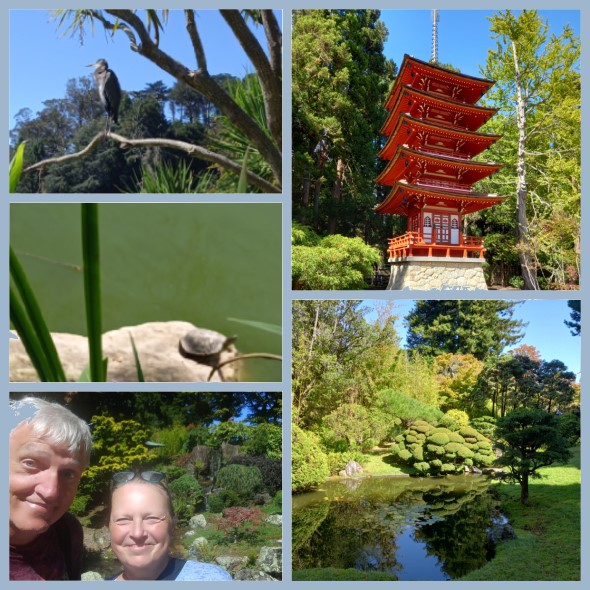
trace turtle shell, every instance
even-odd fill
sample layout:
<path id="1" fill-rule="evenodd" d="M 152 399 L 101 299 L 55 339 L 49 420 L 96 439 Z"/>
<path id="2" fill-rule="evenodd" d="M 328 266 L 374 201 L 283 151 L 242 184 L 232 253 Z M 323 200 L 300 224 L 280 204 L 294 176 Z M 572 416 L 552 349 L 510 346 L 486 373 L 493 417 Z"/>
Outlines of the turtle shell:
<path id="1" fill-rule="evenodd" d="M 224 335 L 218 332 L 212 330 L 201 328 L 195 328 L 186 333 L 180 340 L 180 346 L 184 353 L 191 356 L 201 356 L 205 357 L 220 354 L 227 345 L 228 338 Z"/>

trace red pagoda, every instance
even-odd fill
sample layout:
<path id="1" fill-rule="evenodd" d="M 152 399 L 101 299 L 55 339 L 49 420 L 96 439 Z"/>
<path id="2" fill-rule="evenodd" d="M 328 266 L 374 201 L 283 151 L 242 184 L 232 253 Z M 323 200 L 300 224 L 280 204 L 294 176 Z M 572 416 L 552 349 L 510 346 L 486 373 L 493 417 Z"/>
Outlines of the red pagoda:
<path id="1" fill-rule="evenodd" d="M 473 184 L 499 170 L 501 165 L 471 160 L 501 137 L 478 132 L 479 128 L 498 111 L 475 104 L 495 82 L 458 73 L 406 55 L 385 104 L 389 114 L 381 130 L 388 140 L 378 155 L 389 162 L 375 182 L 392 187 L 387 197 L 374 208 L 379 213 L 407 216 L 406 234 L 389 240 L 388 256 L 391 267 L 390 289 L 487 288 L 482 269 L 484 248 L 483 238 L 463 235 L 463 215 L 495 205 L 506 198 L 497 195 L 473 192 Z"/>

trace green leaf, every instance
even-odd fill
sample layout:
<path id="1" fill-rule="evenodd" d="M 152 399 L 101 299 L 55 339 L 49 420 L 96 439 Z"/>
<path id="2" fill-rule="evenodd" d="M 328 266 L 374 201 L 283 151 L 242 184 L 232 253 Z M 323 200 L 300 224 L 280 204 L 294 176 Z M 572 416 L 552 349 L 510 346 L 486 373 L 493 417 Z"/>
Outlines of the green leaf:
<path id="1" fill-rule="evenodd" d="M 26 142 L 22 142 L 17 148 L 15 155 L 10 163 L 9 174 L 9 192 L 14 193 L 22 172 L 24 157 L 24 150 Z"/>
<path id="2" fill-rule="evenodd" d="M 40 348 L 35 354 L 42 354 L 45 361 L 46 370 L 39 374 L 42 381 L 66 381 L 65 374 L 54 343 L 36 298 L 23 269 L 14 251 L 11 246 L 9 256 L 10 276 L 17 291 L 21 298 L 23 307 L 21 316 L 18 309 L 19 303 L 13 290 L 10 295 L 11 306 L 19 316 L 18 318 L 21 322 L 21 326 L 25 328 L 29 325 L 34 332 Z M 41 359 L 37 358 L 37 363 Z"/>
<path id="3" fill-rule="evenodd" d="M 228 320 L 246 325 L 278 335 L 282 335 L 282 327 L 279 325 L 258 321 L 250 320 L 245 320 L 236 318 L 228 317 Z"/>
<path id="4" fill-rule="evenodd" d="M 129 335 L 133 351 L 134 358 L 137 372 L 138 382 L 143 382 L 145 381 L 140 361 L 138 353 L 133 337 L 130 332 Z"/>
<path id="5" fill-rule="evenodd" d="M 248 158 L 250 150 L 250 146 L 248 146 L 245 152 L 241 171 L 238 183 L 237 190 L 238 193 L 246 193 L 248 184 L 247 178 L 248 168 L 247 169 Z"/>
<path id="6" fill-rule="evenodd" d="M 104 381 L 102 349 L 102 325 L 100 279 L 99 234 L 98 205 L 94 203 L 81 204 L 82 228 L 82 242 L 85 298 L 89 353 L 90 373 L 93 381 Z"/>

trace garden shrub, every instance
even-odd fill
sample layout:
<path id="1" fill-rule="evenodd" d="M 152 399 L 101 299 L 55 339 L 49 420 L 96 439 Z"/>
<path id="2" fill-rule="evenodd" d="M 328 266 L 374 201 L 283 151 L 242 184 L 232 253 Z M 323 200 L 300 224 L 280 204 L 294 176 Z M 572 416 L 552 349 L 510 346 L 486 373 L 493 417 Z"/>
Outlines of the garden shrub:
<path id="1" fill-rule="evenodd" d="M 217 527 L 229 536 L 233 542 L 240 540 L 251 540 L 256 534 L 256 527 L 262 524 L 262 519 L 263 513 L 259 508 L 234 506 L 236 507 L 226 508 L 223 512 L 223 516 L 217 523 Z"/>
<path id="2" fill-rule="evenodd" d="M 470 422 L 469 417 L 467 413 L 461 410 L 455 409 L 451 409 L 442 416 L 439 421 L 439 425 L 443 426 L 453 431 L 458 430 L 463 427 L 469 426 Z"/>
<path id="3" fill-rule="evenodd" d="M 493 439 L 496 423 L 496 419 L 490 416 L 480 416 L 482 417 L 475 418 L 471 420 L 471 426 L 479 432 L 489 439 Z"/>
<path id="4" fill-rule="evenodd" d="M 217 474 L 215 481 L 216 487 L 231 491 L 236 494 L 245 501 L 251 500 L 254 494 L 260 491 L 263 487 L 263 482 L 261 472 L 257 467 L 237 464 L 230 464 L 221 468 Z"/>
<path id="5" fill-rule="evenodd" d="M 218 492 L 208 495 L 207 501 L 209 512 L 220 513 L 226 508 L 239 505 L 240 503 L 240 498 L 237 494 L 230 490 L 221 490 Z"/>
<path id="6" fill-rule="evenodd" d="M 182 453 L 186 445 L 188 437 L 188 433 L 185 427 L 181 425 L 176 425 L 171 427 L 158 430 L 152 434 L 151 439 L 156 442 L 163 444 L 163 447 L 154 447 L 152 452 L 162 461 L 168 460 Z"/>
<path id="7" fill-rule="evenodd" d="M 193 516 L 196 506 L 203 498 L 203 491 L 201 486 L 194 477 L 189 474 L 185 474 L 169 483 L 169 489 L 171 493 L 173 501 L 173 505 L 178 522 L 185 523 Z"/>
<path id="8" fill-rule="evenodd" d="M 282 428 L 273 424 L 263 423 L 250 428 L 248 436 L 242 447 L 242 452 L 255 456 L 265 456 L 274 459 L 280 460 L 282 457 Z"/>
<path id="9" fill-rule="evenodd" d="M 296 493 L 311 489 L 318 486 L 328 478 L 329 474 L 327 459 L 326 455 L 321 448 L 317 437 L 312 433 L 304 431 L 296 425 L 292 425 L 292 490 Z"/>
<path id="10" fill-rule="evenodd" d="M 93 442 L 90 465 L 83 473 L 78 490 L 78 494 L 89 495 L 95 503 L 103 501 L 102 496 L 107 494 L 110 485 L 112 474 L 116 472 L 132 469 L 136 466 L 146 466 L 152 457 L 144 443 L 149 437 L 149 432 L 139 422 L 132 420 L 125 420 L 117 421 L 112 417 L 96 415 L 91 417 Z"/>
<path id="11" fill-rule="evenodd" d="M 461 434 L 442 427 L 435 427 L 429 424 L 427 429 L 424 423 L 419 423 L 418 427 L 425 435 L 425 441 L 416 441 L 416 424 L 412 424 L 403 434 L 397 437 L 394 451 L 400 460 L 410 465 L 419 473 L 425 475 L 434 475 L 440 473 L 458 473 L 464 471 L 464 465 L 488 466 L 494 462 L 494 455 L 490 440 L 470 427 L 463 427 L 460 432 L 465 432 L 468 442 Z"/>
<path id="12" fill-rule="evenodd" d="M 236 464 L 250 466 L 258 468 L 261 474 L 264 488 L 271 495 L 282 489 L 282 461 L 263 456 L 241 455 L 237 455 L 230 460 L 229 464 Z"/>
<path id="13" fill-rule="evenodd" d="M 444 446 L 450 442 L 449 434 L 443 432 L 437 431 L 439 432 L 433 432 L 433 434 L 429 435 L 427 439 L 429 443 L 441 446 Z"/>

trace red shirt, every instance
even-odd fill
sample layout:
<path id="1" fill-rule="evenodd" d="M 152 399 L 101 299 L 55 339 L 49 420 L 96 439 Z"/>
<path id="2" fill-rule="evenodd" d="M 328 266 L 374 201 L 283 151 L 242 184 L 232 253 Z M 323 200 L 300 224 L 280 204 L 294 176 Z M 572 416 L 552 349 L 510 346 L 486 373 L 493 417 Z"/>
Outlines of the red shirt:
<path id="1" fill-rule="evenodd" d="M 83 535 L 81 525 L 73 515 L 66 513 L 65 515 L 32 542 L 26 545 L 16 546 L 10 545 L 10 580 L 80 580 L 81 572 L 81 563 L 83 548 Z"/>

